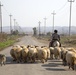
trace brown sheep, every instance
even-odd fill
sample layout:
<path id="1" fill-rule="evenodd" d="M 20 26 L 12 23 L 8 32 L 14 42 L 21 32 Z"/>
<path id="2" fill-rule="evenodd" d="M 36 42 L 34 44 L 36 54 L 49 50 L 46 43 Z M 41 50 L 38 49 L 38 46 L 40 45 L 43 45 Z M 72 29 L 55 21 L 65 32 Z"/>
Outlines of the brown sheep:
<path id="1" fill-rule="evenodd" d="M 5 66 L 6 62 L 6 56 L 2 54 L 0 54 L 0 62 L 2 67 L 3 63 Z"/>

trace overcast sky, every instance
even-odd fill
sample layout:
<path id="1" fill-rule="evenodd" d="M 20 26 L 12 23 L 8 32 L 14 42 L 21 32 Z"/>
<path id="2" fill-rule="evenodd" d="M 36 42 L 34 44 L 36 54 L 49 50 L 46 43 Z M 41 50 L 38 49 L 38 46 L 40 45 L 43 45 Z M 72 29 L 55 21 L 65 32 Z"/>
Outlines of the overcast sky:
<path id="1" fill-rule="evenodd" d="M 54 22 L 55 26 L 69 26 L 69 19 L 70 3 L 67 1 L 69 0 L 0 0 L 1 2 L 2 5 L 3 3 L 2 10 L 2 14 L 3 26 L 9 26 L 9 22 L 10 24 L 9 19 L 10 17 L 9 16 L 11 12 L 12 16 L 12 26 L 14 22 L 13 19 L 16 19 L 16 23 L 17 21 L 19 25 L 23 27 L 30 27 L 28 26 L 32 27 L 36 27 L 38 26 L 38 22 L 41 21 L 41 26 L 44 26 L 44 20 L 45 16 L 47 18 L 46 23 L 47 26 L 52 26 L 53 24 L 53 15 L 50 13 L 54 13 L 52 12 L 55 11 L 56 15 L 54 16 L 55 20 Z M 76 26 L 76 1 L 72 3 L 72 26 Z"/>

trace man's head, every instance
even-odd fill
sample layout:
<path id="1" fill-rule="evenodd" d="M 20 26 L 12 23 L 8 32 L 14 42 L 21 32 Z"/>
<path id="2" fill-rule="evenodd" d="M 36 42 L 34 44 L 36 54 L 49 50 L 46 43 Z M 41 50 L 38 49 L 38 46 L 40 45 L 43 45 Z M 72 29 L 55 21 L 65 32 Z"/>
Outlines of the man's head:
<path id="1" fill-rule="evenodd" d="M 59 31 L 55 30 L 54 29 L 54 33 L 57 33 Z"/>

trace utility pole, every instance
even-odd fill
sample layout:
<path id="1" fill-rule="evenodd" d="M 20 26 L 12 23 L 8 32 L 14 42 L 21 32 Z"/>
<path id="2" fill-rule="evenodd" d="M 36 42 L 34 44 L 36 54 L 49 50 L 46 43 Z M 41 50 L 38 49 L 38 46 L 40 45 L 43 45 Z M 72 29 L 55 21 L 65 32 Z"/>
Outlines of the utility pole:
<path id="1" fill-rule="evenodd" d="M 46 35 L 46 20 L 47 18 L 45 16 L 44 21 L 44 35 Z"/>
<path id="2" fill-rule="evenodd" d="M 72 6 L 72 2 L 76 1 L 74 0 L 68 0 L 69 3 L 70 1 L 70 12 L 69 23 L 69 37 L 71 34 L 71 16 Z"/>
<path id="3" fill-rule="evenodd" d="M 1 6 L 2 6 L 4 5 L 1 5 L 1 1 L 0 3 L 0 27 L 1 31 L 0 31 L 2 34 L 2 15 Z"/>
<path id="4" fill-rule="evenodd" d="M 54 15 L 56 15 L 56 14 L 53 10 L 52 16 L 53 14 L 53 28 L 52 33 L 54 30 Z"/>
<path id="5" fill-rule="evenodd" d="M 12 34 L 12 23 L 11 19 L 12 15 L 10 13 L 9 17 L 10 15 L 10 34 Z"/>
<path id="6" fill-rule="evenodd" d="M 16 19 L 14 19 L 14 32 L 16 28 L 15 27 L 16 23 Z"/>
<path id="7" fill-rule="evenodd" d="M 40 26 L 41 22 L 39 20 L 38 24 L 39 22 L 39 37 L 41 33 Z"/>

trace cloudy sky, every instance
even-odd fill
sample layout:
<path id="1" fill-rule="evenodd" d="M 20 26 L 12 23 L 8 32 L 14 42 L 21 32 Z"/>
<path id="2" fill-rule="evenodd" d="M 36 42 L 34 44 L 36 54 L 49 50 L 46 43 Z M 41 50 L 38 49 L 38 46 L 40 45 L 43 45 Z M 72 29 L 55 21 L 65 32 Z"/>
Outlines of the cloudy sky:
<path id="1" fill-rule="evenodd" d="M 11 12 L 12 16 L 12 25 L 14 25 L 14 23 L 13 19 L 16 19 L 16 21 L 20 26 L 25 27 L 30 27 L 28 26 L 33 27 L 37 27 L 38 25 L 39 20 L 41 22 L 41 26 L 44 26 L 44 20 L 45 16 L 47 18 L 46 22 L 46 26 L 52 26 L 53 24 L 53 15 L 50 13 L 53 13 L 54 10 L 56 14 L 54 17 L 55 19 L 54 25 L 55 23 L 55 26 L 69 26 L 69 16 L 70 6 L 70 2 L 67 1 L 69 0 L 0 0 L 1 2 L 2 5 L 3 3 L 2 10 L 2 16 L 3 26 L 9 26 L 10 22 L 9 19 L 10 17 L 9 16 Z M 76 26 L 76 1 L 72 3 L 72 26 Z"/>

